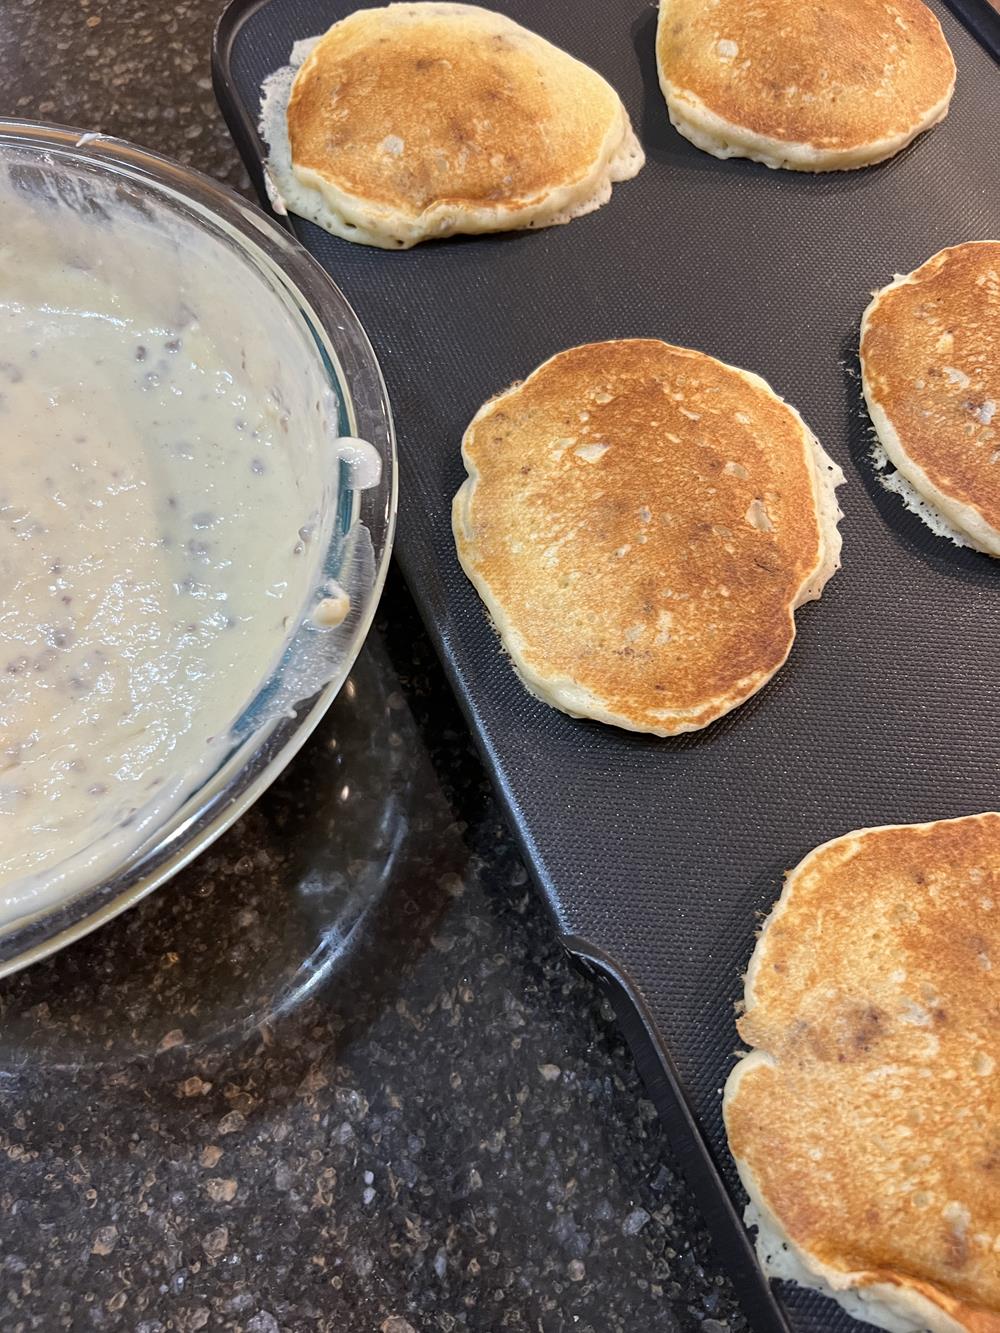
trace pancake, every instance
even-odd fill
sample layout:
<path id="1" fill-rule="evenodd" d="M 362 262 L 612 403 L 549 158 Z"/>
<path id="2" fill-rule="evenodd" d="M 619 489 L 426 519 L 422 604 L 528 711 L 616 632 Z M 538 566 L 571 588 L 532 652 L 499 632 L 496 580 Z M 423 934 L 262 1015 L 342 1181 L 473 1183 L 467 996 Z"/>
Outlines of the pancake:
<path id="1" fill-rule="evenodd" d="M 292 81 L 283 70 L 265 85 L 262 129 L 270 144 L 268 171 L 285 206 L 347 240 L 385 248 L 407 248 L 433 237 L 555 225 L 592 211 L 609 200 L 612 183 L 634 177 L 645 159 L 618 94 L 597 72 L 506 17 L 472 5 L 445 3 L 404 3 L 352 13 L 314 42 Z"/>
<path id="2" fill-rule="evenodd" d="M 559 354 L 478 411 L 464 437 L 462 451 L 468 477 L 453 501 L 453 526 L 460 563 L 484 601 L 521 679 L 530 691 L 555 708 L 631 730 L 667 736 L 703 727 L 754 695 L 787 659 L 795 635 L 794 609 L 818 595 L 838 564 L 840 545 L 834 487 L 844 479 L 797 414 L 758 377 L 706 355 L 649 338 L 584 345 Z"/>
<path id="3" fill-rule="evenodd" d="M 766 1269 L 831 1294 L 856 1316 L 888 1329 L 1000 1333 L 1000 814 L 988 813 L 954 820 L 855 831 L 815 849 L 788 875 L 782 895 L 766 921 L 747 971 L 740 1035 L 754 1049 L 737 1063 L 727 1082 L 723 1106 L 730 1147 L 752 1204 L 746 1220 L 759 1227 L 758 1252 Z"/>
<path id="4" fill-rule="evenodd" d="M 656 45 L 660 83 L 673 125 L 696 146 L 720 158 L 746 156 L 772 167 L 814 172 L 864 167 L 893 156 L 946 115 L 955 82 L 954 60 L 935 15 L 919 0 L 827 0 L 819 6 L 788 0 L 661 0 Z"/>
<path id="5" fill-rule="evenodd" d="M 942 250 L 909 275 L 902 276 L 876 294 L 863 316 L 860 348 L 863 390 L 873 425 L 888 459 L 919 494 L 974 547 L 995 557 L 1000 556 L 1000 241 L 979 241 Z"/>

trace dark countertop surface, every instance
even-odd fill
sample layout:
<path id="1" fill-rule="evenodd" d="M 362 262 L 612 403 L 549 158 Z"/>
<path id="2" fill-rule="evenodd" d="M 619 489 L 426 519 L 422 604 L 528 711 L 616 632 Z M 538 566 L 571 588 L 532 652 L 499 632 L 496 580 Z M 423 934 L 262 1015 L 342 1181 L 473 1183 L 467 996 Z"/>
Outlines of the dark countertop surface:
<path id="1" fill-rule="evenodd" d="M 136 909 L 60 955 L 0 985 L 0 1324 L 2 1330 L 318 1330 L 427 1333 L 462 1329 L 649 1333 L 746 1331 L 607 1005 L 567 961 L 537 900 L 406 592 L 393 575 L 375 633 L 329 717 L 273 790 L 197 863 Z M 7 0 L 0 18 L 0 114 L 42 118 L 128 137 L 245 189 L 246 181 L 211 94 L 208 48 L 217 0 L 159 5 L 88 0 Z"/>

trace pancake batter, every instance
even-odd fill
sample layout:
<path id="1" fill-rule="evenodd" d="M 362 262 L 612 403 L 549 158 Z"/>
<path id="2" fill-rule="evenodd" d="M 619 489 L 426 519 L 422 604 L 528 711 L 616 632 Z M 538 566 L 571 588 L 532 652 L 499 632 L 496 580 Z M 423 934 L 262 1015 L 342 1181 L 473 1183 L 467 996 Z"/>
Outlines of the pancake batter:
<path id="1" fill-rule="evenodd" d="M 0 244 L 0 880 L 0 923 L 37 911 L 114 867 L 218 759 L 226 732 L 280 656 L 308 603 L 323 547 L 324 470 L 315 443 L 323 425 L 322 380 L 308 371 L 293 328 L 247 327 L 249 273 L 222 246 L 177 219 L 150 225 L 148 213 L 84 207 L 60 181 L 60 196 L 7 187 Z"/>

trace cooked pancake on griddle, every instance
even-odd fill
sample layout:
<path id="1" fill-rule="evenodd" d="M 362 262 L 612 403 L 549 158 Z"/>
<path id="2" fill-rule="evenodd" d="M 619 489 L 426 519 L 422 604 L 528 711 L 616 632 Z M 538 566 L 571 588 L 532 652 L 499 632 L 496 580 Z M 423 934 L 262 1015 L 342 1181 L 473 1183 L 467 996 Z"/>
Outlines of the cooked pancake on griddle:
<path id="1" fill-rule="evenodd" d="M 923 498 L 974 547 L 996 557 L 1000 556 L 1000 241 L 977 241 L 942 250 L 909 275 L 901 276 L 874 296 L 863 317 L 860 352 L 864 395 L 879 441 L 892 464 Z"/>
<path id="2" fill-rule="evenodd" d="M 506 17 L 473 5 L 446 3 L 403 3 L 358 11 L 334 25 L 312 47 L 287 91 L 287 80 L 265 86 L 264 131 L 270 142 L 269 174 L 287 207 L 346 239 L 385 248 L 407 248 L 431 237 L 555 225 L 597 208 L 609 199 L 612 183 L 636 175 L 644 157 L 617 92 L 591 68 Z"/>
<path id="3" fill-rule="evenodd" d="M 813 172 L 863 167 L 889 158 L 946 115 L 956 78 L 953 58 L 936 17 L 920 0 L 827 0 L 819 6 L 788 0 L 661 0 L 655 47 L 660 81 L 672 124 L 696 146 L 720 158 L 743 156 L 777 167 Z"/>
<path id="4" fill-rule="evenodd" d="M 751 1201 L 746 1220 L 759 1228 L 758 1251 L 766 1270 L 827 1292 L 859 1318 L 892 1330 L 1000 1333 L 1000 814 L 855 831 L 816 848 L 789 874 L 749 962 L 739 1033 L 752 1050 L 732 1069 L 723 1105 L 730 1146 Z"/>
<path id="5" fill-rule="evenodd" d="M 454 499 L 453 526 L 460 561 L 486 605 L 523 682 L 537 697 L 571 714 L 665 736 L 701 728 L 755 694 L 786 660 L 795 635 L 794 609 L 819 594 L 838 565 L 840 545 L 834 487 L 844 479 L 801 419 L 761 378 L 694 351 L 647 338 L 585 345 L 556 355 L 526 379 L 487 403 L 471 422 L 461 446 L 468 477 Z"/>

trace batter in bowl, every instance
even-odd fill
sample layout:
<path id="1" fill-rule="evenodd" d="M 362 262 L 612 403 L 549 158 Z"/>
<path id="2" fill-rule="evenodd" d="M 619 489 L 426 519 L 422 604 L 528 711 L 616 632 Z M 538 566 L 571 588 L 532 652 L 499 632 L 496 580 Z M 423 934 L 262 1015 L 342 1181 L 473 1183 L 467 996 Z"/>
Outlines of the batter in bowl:
<path id="1" fill-rule="evenodd" d="M 229 728 L 283 653 L 317 585 L 331 499 L 323 440 L 330 437 L 324 381 L 295 342 L 296 330 L 268 326 L 256 314 L 245 267 L 217 240 L 177 218 L 152 218 L 146 208 L 74 195 L 74 191 L 0 180 L 4 221 L 0 245 L 0 924 L 45 908 L 116 865 L 209 769 Z"/>

